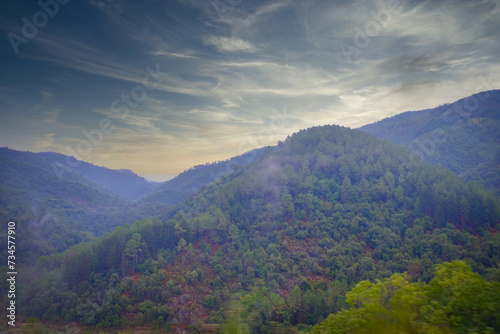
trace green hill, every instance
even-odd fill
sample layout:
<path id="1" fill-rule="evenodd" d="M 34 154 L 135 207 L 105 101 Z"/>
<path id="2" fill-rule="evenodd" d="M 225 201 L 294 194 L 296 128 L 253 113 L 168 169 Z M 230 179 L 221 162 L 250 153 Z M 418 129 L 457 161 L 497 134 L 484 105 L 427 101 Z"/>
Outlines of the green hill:
<path id="1" fill-rule="evenodd" d="M 7 154 L 0 155 L 0 219 L 4 222 L 12 221 L 16 223 L 18 232 L 21 236 L 17 244 L 18 252 L 17 263 L 23 263 L 34 262 L 41 255 L 62 251 L 80 242 L 89 240 L 96 235 L 101 235 L 112 230 L 116 226 L 124 224 L 132 218 L 151 217 L 137 207 L 115 195 L 109 194 L 80 175 L 74 174 L 65 179 L 59 179 L 52 171 L 50 165 L 51 161 L 32 153 L 12 151 Z M 2 255 L 7 253 L 6 240 L 2 240 Z"/>
<path id="2" fill-rule="evenodd" d="M 54 323 L 77 321 L 80 325 L 118 328 L 147 325 L 159 328 L 197 332 L 204 323 L 245 322 L 252 333 L 264 333 L 314 325 L 345 306 L 344 296 L 357 282 L 384 278 L 406 271 L 413 280 L 431 281 L 435 263 L 460 259 L 467 261 L 477 272 L 492 278 L 498 277 L 500 254 L 499 224 L 500 212 L 498 198 L 476 185 L 466 183 L 453 173 L 420 161 L 403 148 L 360 131 L 334 126 L 326 126 L 308 129 L 295 134 L 276 147 L 266 149 L 258 161 L 245 167 L 241 166 L 208 186 L 159 219 L 146 219 L 115 228 L 113 232 L 73 247 L 62 253 L 41 258 L 35 268 L 25 270 L 20 280 L 22 292 L 19 302 L 24 316 Z"/>
<path id="3" fill-rule="evenodd" d="M 455 102 L 432 109 L 403 113 L 359 128 L 364 131 L 404 146 L 429 163 L 446 168 L 458 174 L 467 181 L 474 180 L 495 191 L 500 196 L 500 165 L 499 161 L 500 151 L 500 90 L 494 90 L 473 95 Z"/>
<path id="4" fill-rule="evenodd" d="M 133 201 L 152 192 L 160 183 L 147 180 L 135 174 L 129 170 L 114 170 L 99 166 L 79 160 L 69 156 L 53 152 L 43 152 L 39 153 L 16 151 L 3 146 L 0 150 L 0 156 L 40 168 L 47 172 L 56 176 L 62 180 L 77 182 L 96 189 L 109 195 L 118 196 L 124 200 Z"/>
<path id="5" fill-rule="evenodd" d="M 64 155 L 52 152 L 37 153 L 59 164 L 59 170 L 65 170 L 68 172 L 58 172 L 66 178 L 66 174 L 79 174 L 103 188 L 106 192 L 117 195 L 126 200 L 130 201 L 134 201 L 154 191 L 162 183 L 147 180 L 141 177 L 129 170 L 124 169 L 114 170 L 78 160 Z M 72 162 L 69 165 L 74 167 L 68 166 L 68 161 Z"/>
<path id="6" fill-rule="evenodd" d="M 157 183 L 150 182 L 126 170 L 112 170 L 81 161 L 61 154 L 51 152 L 37 153 L 17 151 L 5 147 L 0 149 L 0 218 L 4 221 L 15 221 L 24 237 L 20 244 L 21 262 L 34 262 L 39 256 L 61 251 L 81 242 L 111 231 L 114 227 L 146 217 L 158 217 L 165 214 L 174 205 L 180 203 L 205 185 L 216 180 L 232 170 L 234 166 L 246 165 L 256 160 L 260 155 L 260 150 L 255 150 L 229 160 L 195 167 L 158 187 Z M 144 198 L 133 203 L 131 201 L 144 194 Z M 74 168 L 67 167 L 69 161 Z M 5 246 L 1 252 L 7 252 Z"/>

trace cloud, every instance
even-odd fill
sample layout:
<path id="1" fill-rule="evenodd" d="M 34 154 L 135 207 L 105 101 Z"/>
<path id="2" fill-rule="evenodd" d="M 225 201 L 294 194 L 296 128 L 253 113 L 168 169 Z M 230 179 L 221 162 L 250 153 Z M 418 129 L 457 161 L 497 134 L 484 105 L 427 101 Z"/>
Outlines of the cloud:
<path id="1" fill-rule="evenodd" d="M 115 125 L 121 124 L 129 127 L 135 130 L 139 130 L 146 133 L 154 133 L 160 131 L 155 124 L 160 118 L 160 114 L 155 113 L 150 111 L 146 111 L 145 102 L 143 102 L 138 107 L 137 106 L 138 110 L 129 110 L 125 113 L 120 108 L 120 112 L 118 113 L 114 111 L 109 108 L 92 110 L 95 112 L 101 114 L 110 119 L 114 121 Z"/>
<path id="2" fill-rule="evenodd" d="M 53 109 L 45 113 L 46 115 L 46 117 L 45 122 L 50 123 L 56 123 L 60 114 L 60 113 L 59 109 L 55 108 L 57 109 Z"/>
<path id="3" fill-rule="evenodd" d="M 199 59 L 201 58 L 188 54 L 182 53 L 170 52 L 162 50 L 157 50 L 159 51 L 152 51 L 151 54 L 156 56 L 160 55 L 170 57 L 180 58 L 189 59 Z"/>
<path id="4" fill-rule="evenodd" d="M 42 97 L 42 99 L 44 102 L 48 102 L 53 99 L 54 95 L 50 92 L 46 90 L 42 90 L 40 93 Z"/>
<path id="5" fill-rule="evenodd" d="M 119 18 L 121 14 L 123 14 L 124 11 L 123 2 L 121 2 L 113 0 L 90 0 L 89 3 L 90 4 L 96 7 L 103 12 L 103 13 L 112 18 Z"/>
<path id="6" fill-rule="evenodd" d="M 253 53 L 257 51 L 257 48 L 249 42 L 236 38 L 220 37 L 212 36 L 208 36 L 203 39 L 206 46 L 207 45 L 211 45 L 215 46 L 218 51 L 223 52 L 248 52 Z"/>
<path id="7" fill-rule="evenodd" d="M 174 174 L 196 164 L 227 158 L 256 147 L 273 144 L 295 131 L 315 125 L 334 123 L 356 127 L 405 111 L 433 107 L 482 90 L 499 88 L 500 68 L 500 0 L 465 2 L 455 0 L 431 1 L 398 1 L 401 5 L 397 11 L 392 11 L 389 21 L 363 45 L 355 44 L 356 33 L 366 33 L 367 24 L 376 24 L 376 18 L 391 2 L 384 0 L 298 1 L 294 0 L 220 1 L 229 6 L 225 11 L 216 12 L 212 1 L 180 0 L 143 3 L 129 0 L 91 0 L 65 7 L 66 19 L 51 21 L 16 58 L 7 58 L 0 82 L 2 140 L 10 144 L 25 135 L 25 146 L 33 145 L 34 138 L 63 152 L 66 144 L 75 145 L 83 138 L 82 128 L 94 129 L 102 117 L 110 118 L 116 127 L 94 151 L 91 158 L 105 165 L 131 169 L 152 175 Z M 110 104 L 142 83 L 148 65 L 154 69 L 157 64 L 166 74 L 157 88 L 147 91 L 147 97 L 124 118 L 111 112 Z M 351 62 L 347 61 L 340 47 L 341 43 L 348 43 L 358 49 Z M 3 29 L 13 26 L 19 28 L 19 19 L 0 24 Z M 88 15 L 82 16 L 80 9 L 84 9 Z"/>
<path id="8" fill-rule="evenodd" d="M 140 83 L 144 74 L 135 66 L 127 66 L 125 61 L 120 61 L 118 56 L 112 54 L 88 42 L 78 40 L 70 36 L 46 34 L 46 37 L 41 36 L 37 38 L 32 42 L 41 48 L 42 52 L 25 54 L 24 58 L 32 60 L 47 62 L 88 73 L 137 83 Z"/>
<path id="9" fill-rule="evenodd" d="M 43 151 L 52 148 L 54 144 L 54 138 L 55 134 L 53 133 L 48 133 L 43 136 L 33 138 L 33 143 L 34 151 Z"/>

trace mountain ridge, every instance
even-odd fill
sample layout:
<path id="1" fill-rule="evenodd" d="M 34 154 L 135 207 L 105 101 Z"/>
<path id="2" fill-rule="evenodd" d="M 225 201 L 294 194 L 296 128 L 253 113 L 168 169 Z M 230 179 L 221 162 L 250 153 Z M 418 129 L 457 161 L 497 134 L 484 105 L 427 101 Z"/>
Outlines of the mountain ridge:
<path id="1" fill-rule="evenodd" d="M 118 196 L 128 201 L 134 201 L 155 189 L 161 183 L 148 180 L 126 169 L 115 170 L 78 160 L 73 157 L 54 152 L 40 152 L 18 151 L 3 146 L 0 150 L 0 155 L 8 157 L 14 160 L 30 164 L 56 176 L 60 180 L 67 180 L 81 183 L 108 194 Z"/>
<path id="2" fill-rule="evenodd" d="M 485 186 L 496 191 L 497 195 L 500 195 L 500 165 L 495 157 L 500 154 L 500 90 L 493 90 L 475 94 L 452 103 L 429 109 L 405 112 L 359 128 L 359 129 L 401 145 L 405 147 L 428 162 L 451 170 L 468 181 L 478 181 Z M 485 169 L 491 171 L 485 173 Z"/>

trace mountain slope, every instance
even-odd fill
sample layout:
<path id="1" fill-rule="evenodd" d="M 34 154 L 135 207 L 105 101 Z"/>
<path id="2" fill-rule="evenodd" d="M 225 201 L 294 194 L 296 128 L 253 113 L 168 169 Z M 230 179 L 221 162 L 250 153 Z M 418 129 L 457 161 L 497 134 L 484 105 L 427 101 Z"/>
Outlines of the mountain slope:
<path id="1" fill-rule="evenodd" d="M 500 240 L 498 236 L 500 213 L 498 200 L 479 186 L 467 184 L 453 173 L 410 158 L 409 152 L 389 142 L 359 131 L 333 126 L 311 128 L 295 134 L 272 150 L 265 151 L 256 163 L 238 168 L 206 187 L 165 216 L 163 221 L 155 219 L 138 221 L 132 226 L 117 227 L 114 232 L 73 247 L 63 254 L 42 258 L 33 272 L 46 275 L 25 275 L 21 284 L 25 289 L 20 300 L 26 315 L 48 320 L 77 321 L 85 325 L 105 327 L 141 326 L 145 325 L 196 332 L 203 323 L 224 323 L 226 306 L 237 300 L 241 305 L 237 317 L 249 324 L 252 333 L 268 332 L 279 326 L 287 330 L 298 324 L 313 325 L 344 306 L 343 294 L 359 280 L 389 277 L 393 273 L 408 270 L 412 277 L 428 281 L 432 276 L 433 264 L 456 259 L 466 259 L 482 274 L 494 274 L 494 267 L 500 259 Z"/>
<path id="2" fill-rule="evenodd" d="M 11 149 L 7 147 L 0 147 L 0 156 L 10 159 L 12 161 L 21 163 L 25 165 L 29 165 L 43 170 L 48 173 L 57 176 L 59 171 L 60 165 L 56 164 L 54 160 L 44 156 L 43 153 L 38 153 L 19 151 Z M 72 182 L 76 182 L 93 188 L 101 192 L 111 195 L 112 194 L 109 190 L 78 173 L 73 173 L 69 172 L 59 174 L 60 179 Z"/>
<path id="3" fill-rule="evenodd" d="M 78 174 L 69 175 L 67 179 L 59 179 L 52 171 L 50 165 L 51 161 L 31 153 L 11 151 L 7 154 L 0 154 L 0 220 L 5 222 L 12 221 L 16 223 L 18 233 L 22 236 L 17 243 L 18 254 L 17 263 L 24 263 L 34 262 L 39 256 L 62 251 L 73 245 L 90 239 L 94 236 L 109 232 L 115 227 L 124 224 L 140 217 L 152 217 L 140 208 L 114 195 L 107 194 Z M 6 253 L 7 247 L 2 247 L 2 254 Z M 15 160 L 8 157 L 15 156 Z"/>
<path id="4" fill-rule="evenodd" d="M 53 152 L 43 152 L 39 153 L 25 152 L 13 150 L 3 146 L 0 150 L 0 155 L 14 160 L 40 168 L 56 176 L 61 179 L 84 184 L 105 193 L 119 196 L 128 201 L 133 201 L 151 192 L 162 183 L 156 182 L 150 181 L 133 173 L 131 170 L 114 170 L 99 166 L 94 165 L 65 155 Z"/>
<path id="5" fill-rule="evenodd" d="M 460 100 L 454 103 L 426 110 L 403 113 L 360 128 L 362 130 L 382 138 L 384 138 L 406 147 L 428 162 L 451 170 L 460 175 L 465 179 L 478 181 L 500 194 L 500 166 L 498 159 L 500 152 L 500 89 L 477 94 Z"/>
<path id="6" fill-rule="evenodd" d="M 235 163 L 249 163 L 261 155 L 257 150 L 224 162 L 209 164 L 191 169 L 173 180 L 173 187 L 161 191 L 145 200 L 133 204 L 126 202 L 150 192 L 160 184 L 149 181 L 126 170 L 112 170 L 94 165 L 60 154 L 51 152 L 37 153 L 16 151 L 5 147 L 0 149 L 0 219 L 18 222 L 28 238 L 21 242 L 20 248 L 23 253 L 23 262 L 35 261 L 39 256 L 62 251 L 75 244 L 110 231 L 115 227 L 145 217 L 156 217 L 166 213 L 172 205 L 178 203 L 191 195 L 202 186 L 230 171 Z M 67 163 L 74 168 L 67 168 Z"/>
<path id="7" fill-rule="evenodd" d="M 100 185 L 109 191 L 129 201 L 134 201 L 150 193 L 162 183 L 151 181 L 137 175 L 129 170 L 114 170 L 73 159 L 64 155 L 52 152 L 39 153 L 40 156 L 45 157 L 58 163 L 67 168 L 68 173 L 78 173 Z M 73 162 L 68 167 L 68 161 Z M 71 167 L 75 164 L 76 167 Z"/>
<path id="8" fill-rule="evenodd" d="M 171 180 L 165 182 L 152 193 L 142 198 L 139 202 L 141 204 L 161 203 L 171 205 L 176 205 L 183 201 L 195 193 L 204 186 L 209 184 L 217 180 L 224 175 L 231 172 L 237 166 L 245 166 L 258 160 L 265 149 L 256 149 L 246 153 L 221 162 L 214 162 L 196 166 L 189 169 L 180 174 Z"/>

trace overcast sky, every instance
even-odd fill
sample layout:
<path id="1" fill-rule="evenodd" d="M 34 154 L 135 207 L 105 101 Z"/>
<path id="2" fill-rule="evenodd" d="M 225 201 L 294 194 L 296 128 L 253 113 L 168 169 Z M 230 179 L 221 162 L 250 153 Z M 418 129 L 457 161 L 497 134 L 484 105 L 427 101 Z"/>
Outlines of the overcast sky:
<path id="1" fill-rule="evenodd" d="M 500 88 L 500 0 L 470 1 L 443 1 L 393 0 L 371 1 L 303 0 L 162 0 L 57 0 L 27 1 L 3 0 L 0 6 L 0 145 L 19 150 L 61 152 L 86 161 L 116 169 L 125 168 L 152 179 L 167 179 L 194 165 L 226 159 L 257 147 L 274 144 L 296 131 L 316 125 L 338 124 L 354 128 L 406 111 L 435 107 L 481 91 Z"/>

